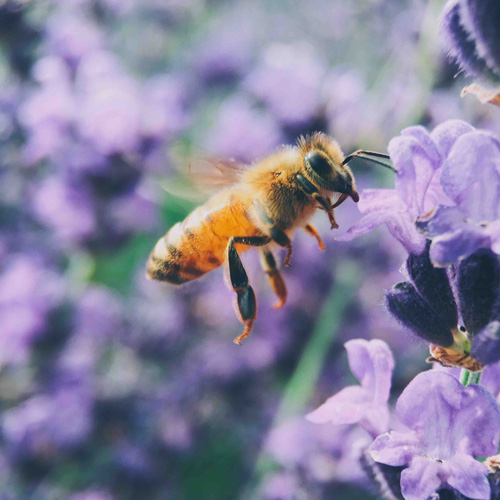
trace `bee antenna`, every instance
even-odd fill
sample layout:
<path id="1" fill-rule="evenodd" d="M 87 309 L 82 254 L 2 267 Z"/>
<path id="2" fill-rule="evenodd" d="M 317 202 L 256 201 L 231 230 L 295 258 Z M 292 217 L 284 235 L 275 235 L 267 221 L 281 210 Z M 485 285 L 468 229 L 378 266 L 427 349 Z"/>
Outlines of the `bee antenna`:
<path id="1" fill-rule="evenodd" d="M 364 159 L 371 162 L 382 166 L 392 171 L 397 173 L 397 170 L 393 166 L 386 163 L 376 158 L 384 158 L 390 160 L 390 156 L 386 154 L 370 151 L 363 150 L 359 150 L 347 156 L 343 161 L 341 165 L 343 166 L 348 164 L 351 160 L 357 157 Z"/>

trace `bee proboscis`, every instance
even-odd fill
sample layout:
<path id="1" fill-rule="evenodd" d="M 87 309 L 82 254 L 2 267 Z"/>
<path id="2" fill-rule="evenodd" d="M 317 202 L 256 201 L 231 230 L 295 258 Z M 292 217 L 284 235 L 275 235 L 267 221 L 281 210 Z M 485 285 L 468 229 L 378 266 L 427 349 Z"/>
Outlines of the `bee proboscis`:
<path id="1" fill-rule="evenodd" d="M 287 248 L 284 266 L 289 265 L 292 252 L 291 239 L 296 228 L 302 228 L 317 239 L 320 250 L 326 248 L 317 230 L 309 221 L 318 208 L 324 210 L 328 216 L 332 229 L 338 227 L 333 210 L 349 197 L 357 203 L 359 199 L 353 174 L 347 164 L 353 157 L 360 157 L 393 168 L 376 158 L 389 158 L 388 155 L 367 151 L 358 151 L 345 157 L 336 141 L 322 133 L 299 138 L 297 146 L 283 148 L 238 173 L 236 181 L 224 188 L 188 215 L 183 222 L 175 224 L 156 244 L 150 256 L 147 266 L 147 277 L 178 285 L 191 281 L 228 262 L 230 285 L 237 295 L 236 309 L 245 330 L 233 341 L 238 344 L 251 333 L 257 314 L 257 301 L 240 258 L 242 252 L 253 247 L 259 247 L 262 266 L 278 299 L 275 308 L 282 307 L 286 301 L 287 289 L 272 252 L 273 247 Z"/>

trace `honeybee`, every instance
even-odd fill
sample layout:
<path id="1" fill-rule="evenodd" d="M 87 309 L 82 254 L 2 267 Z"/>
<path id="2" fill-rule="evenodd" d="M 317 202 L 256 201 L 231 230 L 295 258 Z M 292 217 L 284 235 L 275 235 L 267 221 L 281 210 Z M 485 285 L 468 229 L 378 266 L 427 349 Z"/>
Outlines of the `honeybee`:
<path id="1" fill-rule="evenodd" d="M 359 150 L 345 158 L 336 140 L 318 132 L 299 139 L 297 145 L 285 147 L 247 168 L 233 168 L 228 176 L 232 182 L 187 216 L 183 222 L 176 224 L 155 244 L 147 265 L 147 277 L 177 285 L 196 279 L 227 262 L 229 269 L 229 282 L 236 295 L 236 310 L 245 330 L 233 341 L 238 344 L 251 333 L 257 314 L 257 301 L 240 258 L 241 253 L 253 247 L 259 247 L 262 266 L 278 299 L 274 307 L 279 308 L 285 304 L 287 293 L 285 282 L 278 268 L 273 252 L 273 247 L 287 248 L 284 266 L 289 266 L 293 248 L 291 239 L 295 230 L 300 227 L 317 239 L 319 249 L 324 251 L 325 245 L 317 230 L 309 221 L 318 208 L 326 212 L 332 229 L 338 227 L 333 210 L 348 198 L 358 203 L 359 198 L 353 174 L 347 165 L 354 157 L 361 157 L 392 168 L 376 158 L 390 158 L 385 154 Z"/>

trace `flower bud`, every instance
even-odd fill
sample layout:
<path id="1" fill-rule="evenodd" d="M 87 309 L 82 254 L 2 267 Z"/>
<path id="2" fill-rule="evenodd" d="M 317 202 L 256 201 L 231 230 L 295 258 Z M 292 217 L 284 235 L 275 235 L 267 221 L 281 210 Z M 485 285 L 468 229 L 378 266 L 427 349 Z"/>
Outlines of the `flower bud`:
<path id="1" fill-rule="evenodd" d="M 407 269 L 415 287 L 423 298 L 429 303 L 434 310 L 445 322 L 447 326 L 451 329 L 455 328 L 458 323 L 458 315 L 457 308 L 450 283 L 445 268 L 435 268 L 432 264 L 429 257 L 429 251 L 430 241 L 428 241 L 426 249 L 421 255 L 410 254 L 407 260 Z"/>
<path id="2" fill-rule="evenodd" d="M 484 365 L 492 364 L 500 360 L 500 321 L 492 321 L 475 336 L 473 340 L 471 352 L 472 357 L 474 358 Z"/>
<path id="3" fill-rule="evenodd" d="M 463 321 L 469 333 L 475 335 L 489 323 L 493 316 L 494 306 L 499 298 L 498 295 L 500 283 L 500 261 L 498 255 L 489 250 L 479 250 L 462 261 L 459 266 L 457 281 L 459 302 L 459 306 Z"/>
<path id="4" fill-rule="evenodd" d="M 441 29 L 445 45 L 449 53 L 467 73 L 481 80 L 488 80 L 492 83 L 498 84 L 500 80 L 500 33 L 498 29 L 500 18 L 500 10 L 498 0 L 449 0 L 445 7 L 441 19 Z"/>
<path id="5" fill-rule="evenodd" d="M 367 475 L 376 485 L 381 498 L 389 500 L 402 499 L 400 483 L 401 477 L 401 473 L 404 467 L 397 467 L 391 466 L 381 463 L 375 462 L 367 450 L 360 455 L 360 462 L 363 469 Z"/>
<path id="6" fill-rule="evenodd" d="M 454 340 L 451 330 L 444 321 L 418 292 L 412 284 L 408 282 L 402 282 L 393 286 L 386 294 L 386 302 L 388 310 L 404 325 L 409 328 L 420 337 L 431 343 L 446 347 L 452 346 Z"/>

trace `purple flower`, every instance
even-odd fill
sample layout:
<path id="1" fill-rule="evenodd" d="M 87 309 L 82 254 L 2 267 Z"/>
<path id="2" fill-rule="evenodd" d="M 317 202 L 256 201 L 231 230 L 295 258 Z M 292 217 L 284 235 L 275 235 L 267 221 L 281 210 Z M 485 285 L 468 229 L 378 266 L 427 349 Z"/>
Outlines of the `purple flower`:
<path id="1" fill-rule="evenodd" d="M 189 101 L 188 82 L 179 76 L 169 74 L 155 76 L 145 83 L 142 89 L 143 101 L 141 108 L 141 132 L 145 138 L 152 138 L 163 141 L 173 139 L 189 122 L 189 113 L 187 107 Z"/>
<path id="2" fill-rule="evenodd" d="M 122 234 L 126 234 L 134 232 L 146 232 L 154 227 L 157 221 L 157 205 L 150 195 L 148 187 L 139 185 L 135 190 L 112 200 L 109 205 L 107 214 L 109 222 L 115 233 Z"/>
<path id="3" fill-rule="evenodd" d="M 77 63 L 85 54 L 99 49 L 103 44 L 103 38 L 101 33 L 97 26 L 81 11 L 71 13 L 60 10 L 49 20 L 47 27 L 47 44 L 49 52 L 62 57 L 70 63 Z"/>
<path id="4" fill-rule="evenodd" d="M 121 318 L 123 314 L 123 307 L 118 297 L 105 287 L 89 286 L 80 298 L 76 308 L 75 323 L 76 333 L 99 339 L 110 338 L 116 338 L 123 327 Z"/>
<path id="5" fill-rule="evenodd" d="M 224 102 L 221 107 L 211 133 L 207 138 L 206 142 L 212 152 L 222 156 L 250 163 L 259 157 L 267 154 L 283 141 L 282 133 L 278 124 L 271 115 L 257 109 L 248 98 L 241 96 L 236 96 Z"/>
<path id="6" fill-rule="evenodd" d="M 4 438 L 13 451 L 21 455 L 38 454 L 42 455 L 53 449 L 69 449 L 79 445 L 86 440 L 92 430 L 92 401 L 86 390 L 81 390 L 72 386 L 64 386 L 49 394 L 37 394 L 19 405 L 4 412 L 2 426 Z"/>
<path id="7" fill-rule="evenodd" d="M 450 56 L 457 61 L 461 68 L 471 75 L 482 80 L 490 80 L 497 85 L 500 80 L 500 34 L 498 28 L 500 21 L 500 6 L 496 0 L 449 0 L 444 9 L 441 19 L 441 29 L 445 46 Z"/>
<path id="8" fill-rule="evenodd" d="M 384 223 L 393 236 L 401 242 L 408 252 L 418 255 L 424 251 L 426 237 L 432 240 L 430 252 L 432 264 L 443 266 L 460 260 L 480 248 L 489 248 L 500 254 L 500 142 L 488 132 L 477 131 L 464 122 L 452 120 L 439 125 L 430 134 L 423 127 L 411 127 L 404 130 L 400 136 L 391 140 L 388 149 L 397 172 L 394 190 L 371 189 L 363 191 L 358 206 L 364 217 L 338 239 L 346 241 L 365 234 Z"/>
<path id="9" fill-rule="evenodd" d="M 264 484 L 262 486 L 262 490 L 259 496 L 264 500 L 293 500 L 297 498 L 297 493 L 301 490 L 301 486 L 297 476 L 289 473 L 279 473 L 265 480 Z"/>
<path id="10" fill-rule="evenodd" d="M 107 492 L 103 490 L 90 489 L 88 490 L 82 491 L 78 493 L 73 494 L 68 497 L 67 500 L 113 500 L 113 496 Z"/>
<path id="11" fill-rule="evenodd" d="M 140 114 L 141 105 L 140 98 L 140 91 L 135 81 L 129 76 L 118 71 L 114 73 L 101 74 L 86 78 L 82 74 L 79 83 L 82 91 L 80 105 L 77 118 L 79 131 L 83 138 L 89 140 L 100 153 L 107 154 L 136 151 L 139 145 L 141 121 Z"/>
<path id="12" fill-rule="evenodd" d="M 500 410 L 489 392 L 477 385 L 464 387 L 451 375 L 438 371 L 427 371 L 414 378 L 399 397 L 396 407 L 396 413 L 400 421 L 412 431 L 406 432 L 389 432 L 377 437 L 369 450 L 375 461 L 392 466 L 406 466 L 401 475 L 401 490 L 405 500 L 425 500 L 441 487 L 450 487 L 469 497 L 480 500 L 488 500 L 490 496 L 490 486 L 487 479 L 487 467 L 475 459 L 474 456 L 487 456 L 496 453 L 500 432 Z"/>
<path id="13" fill-rule="evenodd" d="M 390 415 L 387 403 L 389 396 L 394 362 L 391 351 L 386 343 L 377 339 L 369 341 L 361 339 L 347 341 L 345 345 L 348 355 L 349 365 L 352 372 L 361 382 L 361 386 L 348 386 L 330 398 L 316 410 L 307 415 L 307 419 L 314 423 L 323 423 L 330 422 L 337 425 L 357 423 L 366 430 L 374 437 L 388 429 Z"/>
<path id="14" fill-rule="evenodd" d="M 7 364 L 17 364 L 26 362 L 29 357 L 32 344 L 42 335 L 48 324 L 50 312 L 60 303 L 64 290 L 64 286 L 59 276 L 47 267 L 43 261 L 23 254 L 18 254 L 5 259 L 3 269 L 0 275 L 0 365 Z"/>
<path id="15" fill-rule="evenodd" d="M 242 74 L 249 65 L 251 52 L 250 35 L 247 29 L 242 29 L 241 23 L 235 24 L 232 20 L 227 28 L 221 28 L 219 27 L 204 40 L 202 45 L 195 57 L 195 65 L 200 76 L 207 81 L 220 81 L 226 83 L 229 78 Z"/>
<path id="16" fill-rule="evenodd" d="M 444 160 L 441 175 L 441 184 L 444 191 L 454 206 L 440 206 L 417 225 L 433 240 L 430 252 L 432 261 L 439 265 L 446 265 L 462 259 L 481 248 L 490 248 L 496 253 L 500 253 L 500 144 L 497 138 L 487 132 L 479 131 L 471 131 L 458 138 Z"/>
<path id="17" fill-rule="evenodd" d="M 365 476 L 359 461 L 362 454 L 371 443 L 371 439 L 362 428 L 343 425 L 334 427 L 313 425 L 302 418 L 292 418 L 285 421 L 278 426 L 272 429 L 266 441 L 265 447 L 268 454 L 286 470 L 304 470 L 311 476 L 322 482 L 328 482 L 333 480 L 362 483 Z"/>
<path id="18" fill-rule="evenodd" d="M 319 92 L 326 66 L 314 53 L 309 45 L 289 45 L 277 44 L 270 47 L 264 55 L 262 63 L 256 67 L 248 77 L 246 83 L 246 88 L 266 103 L 275 116 L 285 124 L 291 126 L 302 126 L 316 116 L 320 105 Z"/>
<path id="19" fill-rule="evenodd" d="M 58 237 L 63 241 L 80 242 L 91 236 L 96 229 L 97 224 L 91 195 L 85 185 L 65 182 L 62 178 L 53 177 L 45 180 L 36 190 L 33 202 L 35 212 L 39 219 L 53 229 Z"/>

